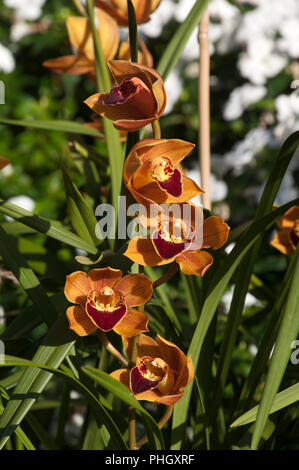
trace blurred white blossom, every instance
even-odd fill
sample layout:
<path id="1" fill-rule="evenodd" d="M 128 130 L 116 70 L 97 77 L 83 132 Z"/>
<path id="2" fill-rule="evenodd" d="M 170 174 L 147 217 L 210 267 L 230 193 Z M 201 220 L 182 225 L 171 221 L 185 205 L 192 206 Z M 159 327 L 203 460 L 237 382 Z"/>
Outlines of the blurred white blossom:
<path id="1" fill-rule="evenodd" d="M 33 199 L 25 195 L 19 195 L 21 196 L 17 196 L 9 198 L 8 201 L 9 202 L 18 206 L 28 211 L 32 212 L 35 206 L 35 203 Z M 15 220 L 10 217 L 5 215 L 4 217 L 5 217 L 7 221 L 13 221 Z"/>
<path id="2" fill-rule="evenodd" d="M 4 46 L 0 43 L 0 71 L 2 71 L 6 73 L 10 73 L 14 70 L 15 66 L 15 60 L 12 54 L 9 49 Z"/>
<path id="3" fill-rule="evenodd" d="M 33 21 L 39 18 L 41 14 L 43 5 L 45 4 L 46 0 L 4 0 L 4 4 L 8 7 L 14 9 L 15 17 L 18 19 L 24 19 Z"/>
<path id="4" fill-rule="evenodd" d="M 229 96 L 228 100 L 225 105 L 223 113 L 223 117 L 227 120 L 231 120 L 239 118 L 247 107 L 263 98 L 267 94 L 267 89 L 263 86 L 258 86 L 247 83 L 243 85 L 234 89 Z"/>
<path id="5" fill-rule="evenodd" d="M 243 168 L 251 162 L 254 156 L 266 146 L 269 145 L 273 145 L 273 137 L 271 131 L 267 129 L 256 128 L 248 132 L 245 137 L 244 140 L 236 143 L 231 151 L 227 152 L 223 157 L 223 164 L 227 166 L 227 169 L 232 168 L 235 175 L 241 174 Z"/>
<path id="6" fill-rule="evenodd" d="M 283 94 L 278 96 L 275 100 L 275 103 L 277 111 L 277 117 L 278 125 L 275 127 L 274 132 L 276 137 L 281 140 L 287 137 L 291 133 L 299 129 L 299 98 L 298 93 L 299 92 L 295 91 L 288 95 Z"/>
<path id="7" fill-rule="evenodd" d="M 173 108 L 173 107 L 178 100 L 181 94 L 183 87 L 183 83 L 179 76 L 177 69 L 174 69 L 169 75 L 166 80 L 165 83 L 165 87 L 167 98 L 167 102 L 164 114 L 168 114 Z"/>
<path id="8" fill-rule="evenodd" d="M 220 180 L 211 172 L 210 182 L 211 200 L 212 202 L 221 201 L 225 199 L 227 195 L 228 191 L 227 185 L 224 181 Z M 186 175 L 194 181 L 200 186 L 201 185 L 199 168 L 194 168 L 187 171 Z M 202 205 L 201 200 L 201 196 L 196 196 L 190 201 L 197 205 Z"/>

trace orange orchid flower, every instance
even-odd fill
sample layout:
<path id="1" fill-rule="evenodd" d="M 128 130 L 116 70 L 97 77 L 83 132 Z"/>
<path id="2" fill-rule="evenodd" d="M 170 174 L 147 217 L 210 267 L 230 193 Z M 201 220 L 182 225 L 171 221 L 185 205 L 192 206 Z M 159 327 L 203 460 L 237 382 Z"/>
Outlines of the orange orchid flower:
<path id="1" fill-rule="evenodd" d="M 2 169 L 10 163 L 10 161 L 5 158 L 0 156 L 0 170 Z"/>
<path id="2" fill-rule="evenodd" d="M 141 128 L 157 119 L 164 111 L 166 104 L 166 94 L 161 76 L 153 69 L 147 66 L 125 61 L 119 60 L 117 61 L 110 61 L 108 64 L 113 78 L 116 84 L 109 93 L 97 93 L 89 97 L 85 102 L 94 112 L 114 121 L 114 126 L 118 129 L 133 131 Z"/>
<path id="3" fill-rule="evenodd" d="M 185 176 L 182 172 L 179 164 L 188 153 L 194 148 L 193 144 L 177 139 L 144 139 L 134 145 L 125 161 L 124 168 L 124 180 L 127 187 L 137 202 L 147 207 L 154 202 L 159 204 L 164 203 L 179 203 L 188 201 L 197 195 L 203 192 L 193 180 Z"/>
<path id="4" fill-rule="evenodd" d="M 68 16 L 66 22 L 67 29 L 70 43 L 77 51 L 77 55 L 70 55 L 48 60 L 43 63 L 44 66 L 51 69 L 56 73 L 83 74 L 94 71 L 94 62 L 95 60 L 93 38 L 90 23 L 88 18 L 77 16 Z M 112 59 L 115 55 L 117 51 L 119 43 L 119 34 L 117 24 L 115 20 L 103 10 L 96 8 L 96 15 L 98 22 L 98 31 L 103 51 L 104 57 L 108 60 Z"/>
<path id="5" fill-rule="evenodd" d="M 95 5 L 103 9 L 112 16 L 114 17 L 120 26 L 128 26 L 128 15 L 127 0 L 95 0 Z M 150 15 L 153 11 L 157 9 L 161 1 L 162 0 L 132 0 L 135 11 L 137 24 L 147 23 L 150 19 Z"/>
<path id="6" fill-rule="evenodd" d="M 204 220 L 202 212 L 200 208 L 190 203 L 186 203 L 181 205 L 183 215 L 179 217 L 161 212 L 150 221 L 150 226 L 153 227 L 149 236 L 139 236 L 129 241 L 128 247 L 124 254 L 126 256 L 134 262 L 146 266 L 154 266 L 167 264 L 174 261 L 178 263 L 181 269 L 185 274 L 190 275 L 194 274 L 202 277 L 213 263 L 213 258 L 211 254 L 203 249 L 207 249 L 218 250 L 226 241 L 228 236 L 229 228 L 227 224 L 219 217 L 215 216 L 211 216 Z M 184 210 L 190 208 L 190 215 L 184 216 Z M 141 218 L 140 223 L 144 224 Z"/>
<path id="7" fill-rule="evenodd" d="M 293 206 L 278 220 L 277 225 L 281 230 L 276 233 L 270 244 L 282 253 L 287 255 L 291 255 L 295 252 L 299 239 L 299 206 Z"/>
<path id="8" fill-rule="evenodd" d="M 148 331 L 147 325 L 148 319 L 147 315 L 140 311 L 130 308 L 142 305 L 150 299 L 152 294 L 152 281 L 143 274 L 129 274 L 123 277 L 120 270 L 108 267 L 104 268 L 93 269 L 87 273 L 78 270 L 67 276 L 64 292 L 68 300 L 78 305 L 68 307 L 66 314 L 69 322 L 69 327 L 80 336 L 85 336 L 93 332 L 98 328 L 105 332 L 113 329 L 117 333 L 127 337 L 131 337 L 143 332 Z"/>
<path id="9" fill-rule="evenodd" d="M 182 396 L 184 392 L 183 388 L 190 383 L 194 376 L 194 370 L 191 356 L 186 357 L 184 353 L 173 343 L 164 339 L 159 335 L 156 336 L 156 341 L 145 335 L 141 334 L 137 351 L 137 355 L 136 366 L 131 369 L 119 369 L 110 374 L 114 378 L 128 387 L 134 395 L 137 400 L 145 400 L 159 404 L 172 405 L 178 401 Z"/>

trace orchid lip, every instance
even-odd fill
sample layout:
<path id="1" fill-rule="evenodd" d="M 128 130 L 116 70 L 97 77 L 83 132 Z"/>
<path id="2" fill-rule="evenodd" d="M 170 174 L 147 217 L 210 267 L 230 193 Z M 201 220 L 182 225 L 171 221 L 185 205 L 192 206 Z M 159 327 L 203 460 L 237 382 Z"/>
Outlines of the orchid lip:
<path id="1" fill-rule="evenodd" d="M 90 291 L 88 295 L 85 309 L 88 316 L 98 328 L 104 331 L 108 331 L 112 329 L 117 325 L 127 312 L 127 308 L 124 301 L 123 294 L 117 293 L 118 297 L 117 302 L 108 302 L 111 301 L 115 295 L 111 288 L 106 294 L 103 289 L 98 293 L 95 291 Z M 113 295 L 109 292 L 112 291 Z M 107 298 L 105 302 L 105 297 Z"/>
<path id="2" fill-rule="evenodd" d="M 181 233 L 182 226 L 181 225 L 182 221 L 177 221 L 172 224 L 172 232 L 167 228 L 167 224 L 160 223 L 157 230 L 156 229 L 153 235 L 153 243 L 156 250 L 159 255 L 164 259 L 170 259 L 177 256 L 188 248 L 192 242 L 192 238 L 187 237 L 180 234 L 176 234 L 174 230 L 178 230 L 178 225 L 180 225 L 179 229 Z"/>
<path id="3" fill-rule="evenodd" d="M 174 168 L 172 163 L 170 159 L 166 157 L 159 157 L 154 160 L 153 165 L 152 172 L 152 176 L 158 183 L 161 189 L 166 191 L 169 194 L 175 197 L 181 196 L 182 192 L 182 181 L 181 172 L 177 169 Z"/>
<path id="4" fill-rule="evenodd" d="M 137 88 L 137 87 L 133 82 L 133 81 L 129 79 L 126 79 L 122 81 L 120 85 L 112 88 L 110 92 L 106 95 L 104 102 L 104 104 L 109 105 L 111 105 L 120 104 L 124 102 L 132 95 L 136 92 Z"/>
<path id="5" fill-rule="evenodd" d="M 154 359 L 150 357 L 143 357 L 139 363 L 139 364 L 132 368 L 130 375 L 130 379 L 131 389 L 134 394 L 136 394 L 156 388 L 163 378 L 165 374 L 159 365 L 155 363 Z"/>

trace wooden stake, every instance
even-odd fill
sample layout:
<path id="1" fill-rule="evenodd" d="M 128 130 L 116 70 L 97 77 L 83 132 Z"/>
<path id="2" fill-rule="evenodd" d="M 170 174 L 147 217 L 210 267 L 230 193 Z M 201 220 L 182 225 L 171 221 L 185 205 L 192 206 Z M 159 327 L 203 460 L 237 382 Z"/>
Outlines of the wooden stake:
<path id="1" fill-rule="evenodd" d="M 203 207 L 211 211 L 210 178 L 210 88 L 209 84 L 210 68 L 209 41 L 208 31 L 209 23 L 209 14 L 208 9 L 206 9 L 199 24 L 198 40 L 200 49 L 199 62 L 198 96 L 199 129 L 198 133 L 199 153 L 199 161 L 201 180 L 201 187 L 206 192 L 202 194 Z"/>

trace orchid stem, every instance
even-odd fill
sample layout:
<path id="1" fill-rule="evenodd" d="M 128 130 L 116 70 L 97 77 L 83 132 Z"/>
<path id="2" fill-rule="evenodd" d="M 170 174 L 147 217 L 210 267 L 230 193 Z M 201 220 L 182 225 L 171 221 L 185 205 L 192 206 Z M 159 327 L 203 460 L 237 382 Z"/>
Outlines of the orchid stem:
<path id="1" fill-rule="evenodd" d="M 135 410 L 136 409 L 131 406 L 129 406 L 129 445 L 130 450 L 135 450 L 137 449 L 136 444 L 136 414 Z M 131 344 L 130 352 L 128 356 L 129 360 L 129 366 L 134 366 L 136 362 L 137 355 L 137 351 L 139 340 L 139 336 L 141 335 L 138 335 L 134 337 L 133 336 Z"/>
<path id="2" fill-rule="evenodd" d="M 115 348 L 109 340 L 107 336 L 103 331 L 99 330 L 97 332 L 98 337 L 103 345 L 106 349 L 106 350 L 112 354 L 126 367 L 127 367 L 129 363 L 128 362 L 126 358 Z"/>
<path id="3" fill-rule="evenodd" d="M 173 409 L 173 405 L 169 405 L 171 406 L 167 406 L 163 416 L 157 424 L 160 429 L 162 429 L 167 422 L 168 422 L 172 415 Z M 136 443 L 136 447 L 138 451 L 139 450 L 141 446 L 145 444 L 148 440 L 148 439 L 147 435 L 145 435 Z"/>
<path id="4" fill-rule="evenodd" d="M 178 271 L 179 267 L 178 263 L 174 262 L 173 263 L 168 270 L 158 279 L 153 283 L 153 288 L 156 288 L 163 284 L 173 277 L 176 273 Z"/>
<path id="5" fill-rule="evenodd" d="M 159 119 L 157 119 L 152 122 L 152 126 L 154 139 L 161 139 L 161 130 L 160 126 Z"/>
<path id="6" fill-rule="evenodd" d="M 81 3 L 80 0 L 73 0 L 73 3 L 76 8 L 81 15 L 83 16 L 87 16 L 87 15 L 86 11 L 84 7 Z"/>
<path id="7" fill-rule="evenodd" d="M 129 406 L 129 446 L 130 450 L 137 450 L 136 437 L 136 415 L 135 410 L 133 406 Z"/>

